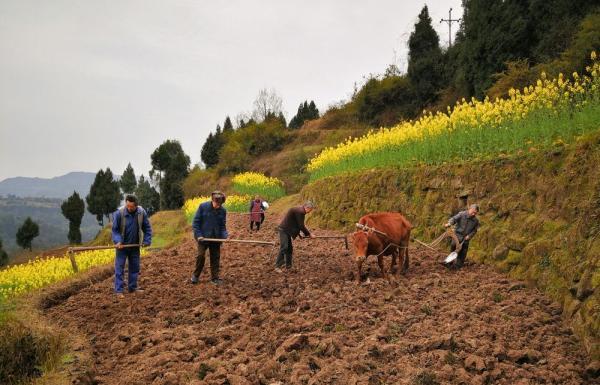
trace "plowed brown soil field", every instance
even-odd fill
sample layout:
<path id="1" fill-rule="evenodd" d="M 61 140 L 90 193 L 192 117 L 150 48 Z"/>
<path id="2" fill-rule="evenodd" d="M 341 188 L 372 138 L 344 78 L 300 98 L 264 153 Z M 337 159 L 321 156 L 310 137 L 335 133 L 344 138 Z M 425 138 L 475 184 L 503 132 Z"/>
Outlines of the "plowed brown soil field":
<path id="1" fill-rule="evenodd" d="M 209 283 L 206 270 L 198 286 L 188 283 L 194 265 L 196 248 L 191 238 L 181 245 L 143 258 L 141 280 L 145 292 L 128 295 L 119 302 L 112 293 L 112 278 L 94 284 L 74 294 L 65 301 L 47 310 L 50 319 L 90 342 L 74 349 L 88 350 L 93 359 L 91 374 L 77 383 L 122 384 L 528 384 L 591 384 L 583 378 L 586 357 L 577 340 L 562 322 L 560 307 L 541 294 L 482 265 L 472 264 L 457 272 L 444 269 L 430 253 L 411 250 L 411 266 L 406 276 L 395 277 L 389 282 L 382 279 L 374 257 L 368 260 L 368 279 L 359 285 L 354 280 L 355 266 L 340 240 L 296 240 L 293 272 L 281 274 L 274 272 L 275 249 L 270 247 L 235 245 L 224 245 L 221 259 L 223 286 L 216 287 Z M 259 233 L 250 233 L 244 217 L 230 215 L 229 228 L 231 237 L 277 240 L 273 217 Z M 316 234 L 334 234 L 316 230 Z"/>

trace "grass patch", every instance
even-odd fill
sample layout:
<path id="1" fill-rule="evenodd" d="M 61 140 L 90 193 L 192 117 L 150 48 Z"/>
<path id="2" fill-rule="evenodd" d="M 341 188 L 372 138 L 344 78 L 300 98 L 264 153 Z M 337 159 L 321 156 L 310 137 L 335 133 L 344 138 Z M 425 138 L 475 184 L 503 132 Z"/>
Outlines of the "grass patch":
<path id="1" fill-rule="evenodd" d="M 458 362 L 458 358 L 456 356 L 452 351 L 448 351 L 445 356 L 444 358 L 444 362 L 449 365 L 453 365 L 457 363 Z"/>
<path id="2" fill-rule="evenodd" d="M 492 295 L 492 299 L 495 303 L 499 303 L 503 301 L 504 298 L 503 297 L 501 293 L 497 291 L 494 291 Z"/>
<path id="3" fill-rule="evenodd" d="M 425 304 L 421 306 L 421 312 L 428 316 L 431 316 L 433 313 L 433 311 L 429 305 Z"/>
<path id="4" fill-rule="evenodd" d="M 434 373 L 430 371 L 426 370 L 424 370 L 414 377 L 413 376 L 412 383 L 414 385 L 439 385 L 440 383 L 438 382 L 436 377 Z"/>
<path id="5" fill-rule="evenodd" d="M 183 241 L 186 235 L 188 226 L 184 213 L 180 210 L 172 210 L 168 211 L 161 211 L 155 214 L 150 218 L 153 232 L 152 248 L 165 248 L 173 246 Z"/>
<path id="6" fill-rule="evenodd" d="M 203 380 L 209 373 L 214 371 L 214 369 L 205 363 L 201 363 L 199 366 L 198 374 L 198 378 L 201 380 Z"/>
<path id="7" fill-rule="evenodd" d="M 62 358 L 64 357 L 65 347 L 62 336 L 57 332 L 43 324 L 39 319 L 35 311 L 22 311 L 0 311 L 0 383 L 8 385 L 24 383 L 56 370 L 62 363 Z"/>

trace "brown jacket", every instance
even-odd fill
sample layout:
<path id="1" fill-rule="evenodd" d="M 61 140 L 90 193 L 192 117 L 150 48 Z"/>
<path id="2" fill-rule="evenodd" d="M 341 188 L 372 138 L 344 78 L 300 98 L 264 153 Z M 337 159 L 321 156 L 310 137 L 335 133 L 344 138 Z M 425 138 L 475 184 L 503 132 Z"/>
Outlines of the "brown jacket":
<path id="1" fill-rule="evenodd" d="M 301 230 L 305 236 L 310 236 L 310 232 L 306 227 L 304 223 L 306 213 L 303 206 L 296 207 L 290 208 L 282 221 L 279 226 L 279 229 L 283 231 L 287 234 L 293 238 L 297 237 Z"/>

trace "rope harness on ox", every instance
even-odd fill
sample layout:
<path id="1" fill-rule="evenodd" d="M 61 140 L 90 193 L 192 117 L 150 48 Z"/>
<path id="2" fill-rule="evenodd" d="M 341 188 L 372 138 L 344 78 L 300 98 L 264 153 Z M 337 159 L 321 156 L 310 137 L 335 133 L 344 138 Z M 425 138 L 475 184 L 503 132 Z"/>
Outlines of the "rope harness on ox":
<path id="1" fill-rule="evenodd" d="M 421 241 L 413 237 L 411 240 L 437 253 L 442 254 L 447 254 L 441 251 L 436 248 L 445 238 L 450 237 L 454 241 L 457 246 L 455 251 L 459 252 L 462 246 L 462 245 L 458 240 L 458 238 L 455 233 L 451 228 L 449 228 L 437 238 L 429 244 Z M 406 249 L 410 246 L 401 246 L 393 242 L 391 242 L 391 238 L 386 233 L 376 229 L 375 227 L 369 226 L 365 224 L 357 223 L 354 225 L 359 229 L 365 232 L 371 232 L 385 236 L 390 243 L 376 256 L 378 257 L 384 254 L 391 246 L 396 248 L 397 250 L 402 249 Z"/>
<path id="2" fill-rule="evenodd" d="M 387 246 L 380 253 L 376 255 L 376 257 L 380 257 L 382 255 L 391 247 L 395 247 L 398 252 L 400 248 L 401 249 L 405 249 L 409 247 L 407 246 L 402 246 L 397 244 L 393 242 L 391 242 L 391 238 L 385 233 L 374 228 L 364 224 L 356 223 L 356 227 L 363 231 L 367 232 L 371 232 L 382 235 L 382 236 L 386 237 L 389 242 Z"/>

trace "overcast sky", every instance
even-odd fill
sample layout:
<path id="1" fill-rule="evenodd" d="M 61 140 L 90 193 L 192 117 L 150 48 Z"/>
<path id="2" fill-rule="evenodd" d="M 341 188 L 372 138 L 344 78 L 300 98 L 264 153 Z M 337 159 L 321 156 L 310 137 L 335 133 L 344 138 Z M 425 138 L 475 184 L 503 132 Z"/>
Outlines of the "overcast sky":
<path id="1" fill-rule="evenodd" d="M 405 69 L 408 37 L 423 5 L 427 4 L 443 45 L 447 45 L 448 29 L 438 21 L 447 16 L 449 6 L 454 8 L 453 16 L 461 17 L 460 0 L 445 1 L 351 0 L 260 1 L 240 0 L 215 1 L 43 0 L 0 0 L 0 179 L 17 176 L 53 177 L 72 171 L 95 171 L 108 166 L 119 175 L 130 161 L 137 174 L 149 172 L 151 152 L 166 139 L 178 139 L 194 164 L 200 161 L 200 149 L 207 135 L 227 116 L 251 111 L 253 101 L 260 88 L 275 89 L 282 98 L 287 120 L 291 119 L 301 101 L 314 99 L 321 111 L 350 95 L 354 84 L 370 73 L 381 73 L 393 62 Z"/>

